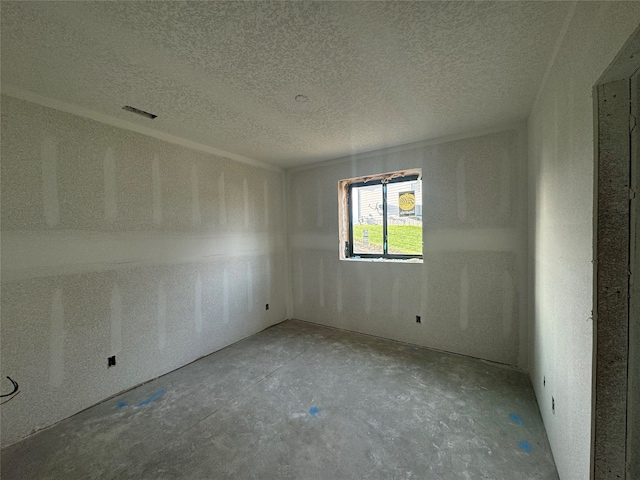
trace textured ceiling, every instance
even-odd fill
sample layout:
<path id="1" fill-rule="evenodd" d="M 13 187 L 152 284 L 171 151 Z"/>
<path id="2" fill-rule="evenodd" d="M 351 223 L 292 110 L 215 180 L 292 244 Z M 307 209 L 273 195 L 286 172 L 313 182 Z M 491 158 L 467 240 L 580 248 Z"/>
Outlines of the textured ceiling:
<path id="1" fill-rule="evenodd" d="M 545 72 L 569 5 L 562 2 L 61 2 L 1 2 L 1 63 L 3 84 L 126 120 L 246 157 L 286 167 L 384 147 L 472 131 L 526 118 Z M 159 117 L 152 121 L 121 110 L 125 103 L 155 113 Z M 298 93 L 308 97 L 306 104 L 293 100 Z"/>

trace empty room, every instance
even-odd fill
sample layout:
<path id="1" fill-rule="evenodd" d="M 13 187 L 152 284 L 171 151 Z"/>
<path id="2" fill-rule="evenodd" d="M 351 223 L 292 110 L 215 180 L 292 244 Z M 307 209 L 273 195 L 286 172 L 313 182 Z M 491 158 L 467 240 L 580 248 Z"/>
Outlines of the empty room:
<path id="1" fill-rule="evenodd" d="M 0 478 L 5 479 L 420 479 L 569 480 L 640 479 L 640 313 L 638 192 L 640 91 L 640 2 L 525 1 L 501 2 L 147 1 L 4 1 L 0 2 L 1 89 Z"/>

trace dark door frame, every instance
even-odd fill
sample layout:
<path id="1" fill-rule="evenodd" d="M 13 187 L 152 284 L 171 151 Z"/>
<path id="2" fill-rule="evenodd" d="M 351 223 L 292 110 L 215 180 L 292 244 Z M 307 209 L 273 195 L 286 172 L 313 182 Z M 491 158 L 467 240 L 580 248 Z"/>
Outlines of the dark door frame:
<path id="1" fill-rule="evenodd" d="M 630 299 L 639 292 L 633 281 L 640 275 L 634 266 L 637 204 L 640 196 L 637 181 L 638 142 L 640 138 L 636 124 L 638 83 L 634 75 L 640 68 L 640 27 L 631 37 L 594 87 L 595 137 L 596 156 L 594 190 L 594 316 L 592 433 L 591 476 L 593 480 L 616 479 L 632 480 L 640 477 L 636 454 L 632 447 L 632 432 L 638 432 L 637 426 L 640 397 L 636 396 L 638 368 L 638 341 L 637 302 Z"/>

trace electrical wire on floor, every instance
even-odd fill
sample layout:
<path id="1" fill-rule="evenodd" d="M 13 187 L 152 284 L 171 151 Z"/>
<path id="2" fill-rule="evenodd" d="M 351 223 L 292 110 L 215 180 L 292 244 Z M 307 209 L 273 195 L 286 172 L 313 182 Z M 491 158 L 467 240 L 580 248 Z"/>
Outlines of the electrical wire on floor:
<path id="1" fill-rule="evenodd" d="M 12 379 L 8 376 L 6 378 L 12 383 L 13 387 L 13 391 L 9 393 L 5 394 L 0 394 L 0 398 L 3 397 L 11 397 L 1 402 L 0 405 L 1 406 L 7 403 L 17 396 L 20 392 L 19 391 L 19 386 L 17 382 Z"/>

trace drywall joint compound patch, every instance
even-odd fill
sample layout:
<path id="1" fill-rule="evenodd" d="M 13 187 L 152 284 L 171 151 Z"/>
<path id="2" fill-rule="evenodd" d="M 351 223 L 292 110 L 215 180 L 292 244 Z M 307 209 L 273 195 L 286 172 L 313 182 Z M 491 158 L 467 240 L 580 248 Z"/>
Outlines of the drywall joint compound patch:
<path id="1" fill-rule="evenodd" d="M 299 256 L 298 261 L 298 280 L 297 297 L 297 301 L 298 305 L 302 305 L 304 300 L 304 292 L 303 271 L 302 256 Z"/>
<path id="2" fill-rule="evenodd" d="M 264 223 L 265 227 L 269 227 L 269 192 L 268 183 L 266 179 L 264 181 Z"/>
<path id="3" fill-rule="evenodd" d="M 57 145 L 55 139 L 51 137 L 47 137 L 43 142 L 41 150 L 42 176 L 42 183 L 45 221 L 49 227 L 54 227 L 58 224 L 60 220 L 57 178 Z"/>
<path id="4" fill-rule="evenodd" d="M 512 332 L 515 290 L 514 284 L 509 273 L 505 271 L 502 276 L 502 281 L 503 303 L 502 309 L 503 337 L 506 338 L 510 337 Z"/>
<path id="5" fill-rule="evenodd" d="M 324 197 L 320 182 L 316 182 L 316 190 L 317 212 L 317 227 L 322 229 L 323 223 L 323 197 Z"/>
<path id="6" fill-rule="evenodd" d="M 162 181 L 159 160 L 156 154 L 152 162 L 152 176 L 153 198 L 153 221 L 156 226 L 162 225 L 163 218 L 162 207 Z"/>
<path id="7" fill-rule="evenodd" d="M 508 150 L 504 147 L 500 149 L 499 155 L 501 159 L 500 170 L 500 190 L 499 211 L 502 217 L 506 220 L 510 213 L 511 201 L 510 197 L 511 187 L 511 159 L 510 161 Z"/>
<path id="8" fill-rule="evenodd" d="M 114 221 L 116 219 L 118 211 L 117 202 L 117 190 L 116 173 L 117 163 L 115 153 L 113 148 L 108 148 L 105 154 L 103 163 L 104 175 L 104 193 L 105 215 L 105 219 L 110 222 Z"/>
<path id="9" fill-rule="evenodd" d="M 122 300 L 120 291 L 118 285 L 114 284 L 112 288 L 110 301 L 111 317 L 111 353 L 114 355 L 120 353 L 122 345 Z"/>
<path id="10" fill-rule="evenodd" d="M 228 271 L 226 266 L 223 272 L 223 324 L 228 325 L 230 321 L 229 300 L 229 276 Z"/>
<path id="11" fill-rule="evenodd" d="M 468 328 L 469 320 L 469 280 L 468 267 L 466 264 L 462 269 L 460 277 L 460 326 L 462 330 L 466 330 Z"/>
<path id="12" fill-rule="evenodd" d="M 62 386 L 64 378 L 64 366 L 65 340 L 64 317 L 63 290 L 59 286 L 55 291 L 52 297 L 51 306 L 51 323 L 49 377 L 50 384 L 55 387 Z"/>
<path id="13" fill-rule="evenodd" d="M 243 214 L 244 224 L 244 228 L 249 230 L 250 222 L 250 212 L 249 193 L 248 181 L 245 177 L 243 180 L 243 208 L 244 216 Z"/>
<path id="14" fill-rule="evenodd" d="M 158 346 L 159 350 L 163 350 L 166 346 L 166 322 L 167 302 L 164 282 L 161 280 L 158 285 L 157 290 L 157 324 Z"/>
<path id="15" fill-rule="evenodd" d="M 195 287 L 195 328 L 197 333 L 202 332 L 202 281 L 201 276 L 199 273 L 196 278 Z"/>
<path id="16" fill-rule="evenodd" d="M 191 169 L 191 190 L 192 196 L 192 224 L 194 227 L 200 225 L 201 220 L 200 207 L 199 195 L 198 174 L 198 164 L 192 164 Z"/>
<path id="17" fill-rule="evenodd" d="M 319 303 L 320 307 L 325 307 L 324 282 L 324 259 L 322 256 L 319 260 L 318 273 L 318 285 Z"/>
<path id="18" fill-rule="evenodd" d="M 336 276 L 336 307 L 339 314 L 343 311 L 343 289 L 342 274 L 342 270 L 341 265 L 338 265 Z"/>
<path id="19" fill-rule="evenodd" d="M 456 169 L 457 199 L 457 205 L 458 217 L 461 222 L 466 222 L 467 216 L 466 182 L 465 161 L 465 157 L 461 157 L 458 161 Z"/>
<path id="20" fill-rule="evenodd" d="M 218 183 L 218 199 L 220 220 L 220 226 L 225 227 L 227 223 L 226 195 L 225 194 L 225 176 L 223 171 L 219 176 Z"/>
<path id="21" fill-rule="evenodd" d="M 247 297 L 248 311 L 251 312 L 253 311 L 254 304 L 253 297 L 253 274 L 252 267 L 250 262 L 248 262 L 247 267 Z"/>

